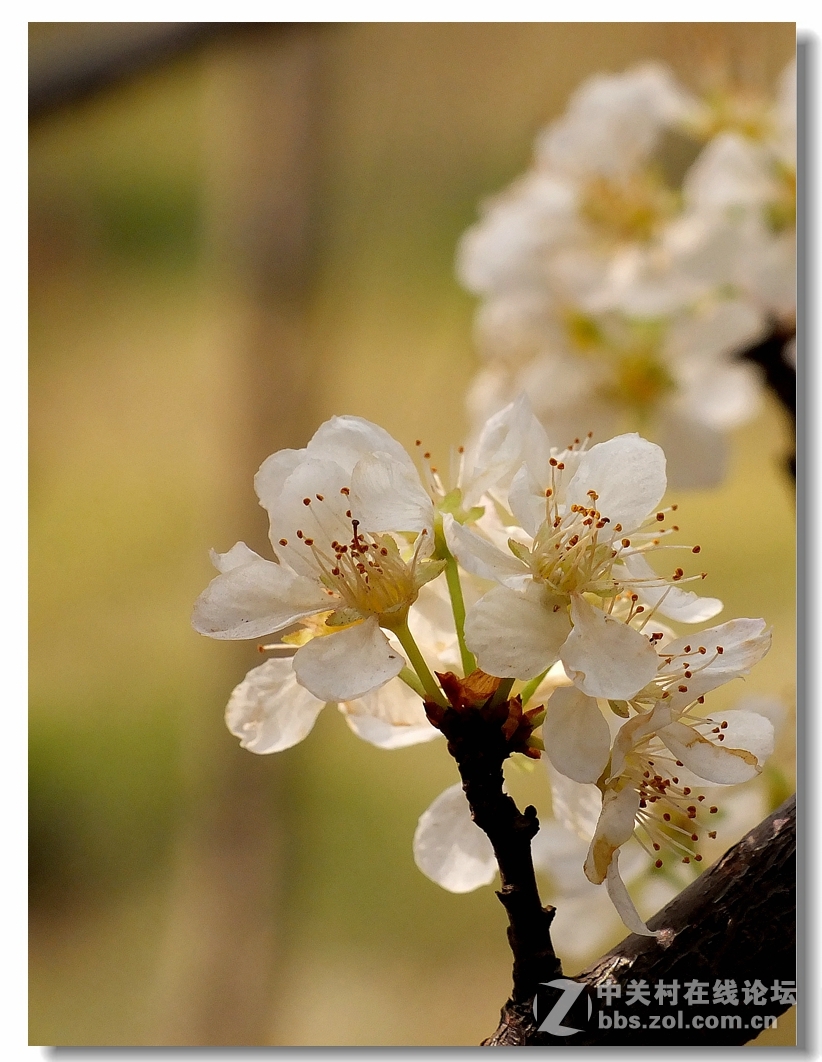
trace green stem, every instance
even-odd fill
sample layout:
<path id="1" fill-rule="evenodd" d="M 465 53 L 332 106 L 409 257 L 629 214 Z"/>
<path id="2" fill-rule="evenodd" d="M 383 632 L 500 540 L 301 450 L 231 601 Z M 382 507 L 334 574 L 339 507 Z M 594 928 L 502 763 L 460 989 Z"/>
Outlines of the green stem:
<path id="1" fill-rule="evenodd" d="M 464 632 L 466 612 L 457 563 L 450 551 L 446 554 L 446 564 L 445 573 L 451 602 L 462 665 L 465 678 L 476 669 L 476 659 L 466 645 Z"/>
<path id="2" fill-rule="evenodd" d="M 424 700 L 426 696 L 426 692 L 420 680 L 415 673 L 411 669 L 404 667 L 401 671 L 398 677 L 419 696 Z"/>
<path id="3" fill-rule="evenodd" d="M 426 699 L 430 699 L 442 707 L 447 707 L 448 703 L 426 663 L 406 623 L 394 629 L 396 635 L 424 690 Z"/>
<path id="4" fill-rule="evenodd" d="M 520 694 L 522 706 L 525 707 L 534 694 L 541 683 L 547 674 L 547 669 L 525 684 Z"/>
<path id="5" fill-rule="evenodd" d="M 490 703 L 490 707 L 495 707 L 504 703 L 507 701 L 515 680 L 512 678 L 504 678 L 501 682 L 493 696 Z"/>

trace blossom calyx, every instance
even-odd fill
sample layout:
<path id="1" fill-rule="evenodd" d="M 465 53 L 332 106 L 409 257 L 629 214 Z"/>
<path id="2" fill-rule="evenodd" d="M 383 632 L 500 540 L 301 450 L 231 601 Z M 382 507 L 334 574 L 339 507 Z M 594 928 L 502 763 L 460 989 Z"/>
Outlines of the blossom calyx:
<path id="1" fill-rule="evenodd" d="M 430 701 L 424 701 L 426 714 L 432 725 L 443 732 L 451 744 L 463 740 L 469 730 L 488 727 L 497 739 L 502 738 L 503 746 L 500 750 L 503 759 L 516 751 L 533 758 L 540 758 L 541 744 L 532 734 L 542 723 L 546 713 L 541 705 L 523 712 L 521 697 L 517 696 L 503 701 L 495 698 L 502 680 L 477 669 L 464 679 L 451 672 L 436 674 L 449 703 L 447 708 Z"/>

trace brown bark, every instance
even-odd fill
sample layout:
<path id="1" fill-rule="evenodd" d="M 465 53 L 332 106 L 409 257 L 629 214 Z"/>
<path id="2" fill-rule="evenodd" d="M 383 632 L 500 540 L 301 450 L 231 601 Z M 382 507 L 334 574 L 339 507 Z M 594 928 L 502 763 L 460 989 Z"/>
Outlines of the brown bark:
<path id="1" fill-rule="evenodd" d="M 774 981 L 796 980 L 795 891 L 796 809 L 794 796 L 790 798 L 648 922 L 650 928 L 664 931 L 660 939 L 631 935 L 574 979 L 594 987 L 609 979 L 624 987 L 629 981 L 645 979 L 648 983 L 698 980 L 713 985 L 716 980 L 733 979 L 739 987 L 741 1004 L 743 983 L 759 980 L 770 989 Z M 709 1046 L 745 1044 L 759 1033 L 749 1027 L 751 1016 L 783 1014 L 790 1004 L 769 1002 L 766 1007 L 740 1005 L 729 1012 L 741 1017 L 741 1028 L 708 1030 L 588 1028 L 570 1037 L 556 1037 L 537 1031 L 532 1002 L 511 999 L 503 1006 L 500 1025 L 484 1046 L 568 1045 L 579 1046 L 631 1045 Z M 541 982 L 556 977 L 552 963 L 545 966 Z M 706 1012 L 719 1009 L 710 1007 L 700 1009 Z"/>

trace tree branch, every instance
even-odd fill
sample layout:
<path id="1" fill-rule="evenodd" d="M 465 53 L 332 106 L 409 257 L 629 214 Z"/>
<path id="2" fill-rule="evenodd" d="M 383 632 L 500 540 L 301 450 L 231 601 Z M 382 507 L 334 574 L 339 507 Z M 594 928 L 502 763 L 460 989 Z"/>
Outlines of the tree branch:
<path id="1" fill-rule="evenodd" d="M 790 418 L 791 428 L 795 436 L 796 424 L 796 370 L 785 358 L 785 351 L 789 342 L 796 338 L 796 328 L 774 322 L 768 335 L 760 342 L 738 353 L 737 358 L 742 361 L 747 361 L 760 367 L 763 371 L 766 385 Z M 794 439 L 786 463 L 794 479 L 796 475 L 796 452 Z"/>
<path id="2" fill-rule="evenodd" d="M 659 939 L 632 935 L 574 979 L 594 987 L 610 979 L 624 988 L 628 981 L 645 979 L 648 983 L 696 980 L 713 984 L 715 980 L 733 979 L 742 991 L 743 983 L 758 980 L 770 988 L 774 980 L 796 980 L 795 923 L 795 872 L 796 820 L 795 797 L 791 798 L 745 837 L 648 922 L 650 928 L 663 931 Z M 781 1015 L 791 1004 L 768 1002 L 767 1007 L 739 1005 L 731 1012 L 741 1018 L 741 1027 L 709 1030 L 682 1029 L 588 1028 L 573 1037 L 556 1037 L 537 1031 L 532 1002 L 512 997 L 502 1009 L 500 1025 L 484 1046 L 556 1045 L 590 1046 L 621 1045 L 713 1046 L 744 1044 L 758 1034 L 749 1027 L 752 1015 Z"/>
<path id="3" fill-rule="evenodd" d="M 540 982 L 561 976 L 561 967 L 553 948 L 549 929 L 555 908 L 544 908 L 540 902 L 531 853 L 531 841 L 540 828 L 535 807 L 529 806 L 521 813 L 512 798 L 503 791 L 502 763 L 514 751 L 527 752 L 537 710 L 524 714 L 518 697 L 498 705 L 490 695 L 500 682 L 478 671 L 463 681 L 452 675 L 437 675 L 452 705 L 446 709 L 426 701 L 428 718 L 447 737 L 449 753 L 456 759 L 474 821 L 489 837 L 500 869 L 501 889 L 497 894 L 509 917 L 508 939 L 513 955 L 513 985 L 511 1001 L 515 1006 L 530 1006 Z"/>

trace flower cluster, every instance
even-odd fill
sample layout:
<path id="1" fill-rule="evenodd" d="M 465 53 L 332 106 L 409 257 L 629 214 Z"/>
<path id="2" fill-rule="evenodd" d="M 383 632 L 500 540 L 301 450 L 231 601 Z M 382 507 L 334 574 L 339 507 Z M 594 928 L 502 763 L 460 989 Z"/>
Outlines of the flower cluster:
<path id="1" fill-rule="evenodd" d="M 274 560 L 265 560 L 242 543 L 212 557 L 219 573 L 196 602 L 193 626 L 209 637 L 261 639 L 277 633 L 280 640 L 260 648 L 274 654 L 234 689 L 225 714 L 229 728 L 251 752 L 285 750 L 306 736 L 326 702 L 336 703 L 358 737 L 389 749 L 438 737 L 437 721 L 450 711 L 477 713 L 507 741 L 505 754 L 537 759 L 544 748 L 554 787 L 554 816 L 588 839 L 583 873 L 592 884 L 603 884 L 627 926 L 646 933 L 619 871 L 619 851 L 634 836 L 658 867 L 666 857 L 700 862 L 699 841 L 717 807 L 701 790 L 755 778 L 773 744 L 773 727 L 765 717 L 746 711 L 705 714 L 705 695 L 750 670 L 770 646 L 763 620 L 734 620 L 681 638 L 666 623 L 700 625 L 720 612 L 722 604 L 683 587 L 705 574 L 685 569 L 701 548 L 672 544 L 674 506 L 661 508 L 666 486 L 666 459 L 660 447 L 632 433 L 594 444 L 589 437 L 555 449 L 522 397 L 488 420 L 470 453 L 454 454 L 453 482 L 447 483 L 422 453 L 420 467 L 384 429 L 356 417 L 335 417 L 320 428 L 304 450 L 280 450 L 262 464 L 254 484 L 269 518 Z M 441 795 L 421 818 L 413 847 L 422 872 L 452 891 L 466 891 L 492 880 L 496 867 L 490 843 L 472 821 L 466 799 L 457 785 Z M 550 828 L 535 841 L 536 860 L 553 862 Z M 595 817 L 580 811 L 594 796 L 599 806 Z"/>
<path id="2" fill-rule="evenodd" d="M 485 205 L 481 219 L 462 237 L 456 267 L 462 284 L 482 300 L 476 316 L 476 335 L 483 366 L 469 394 L 469 410 L 478 423 L 523 390 L 544 423 L 569 438 L 593 427 L 599 438 L 638 428 L 658 440 L 668 456 L 670 481 L 681 487 L 717 483 L 724 471 L 724 433 L 754 415 L 761 383 L 753 366 L 734 357 L 776 327 L 784 335 L 796 326 L 796 100 L 794 64 L 783 73 L 775 102 L 720 92 L 702 100 L 686 92 L 663 66 L 643 65 L 620 75 L 599 75 L 585 82 L 572 97 L 565 114 L 538 135 L 532 169 Z M 684 156 L 694 160 L 686 169 L 673 161 Z"/>

